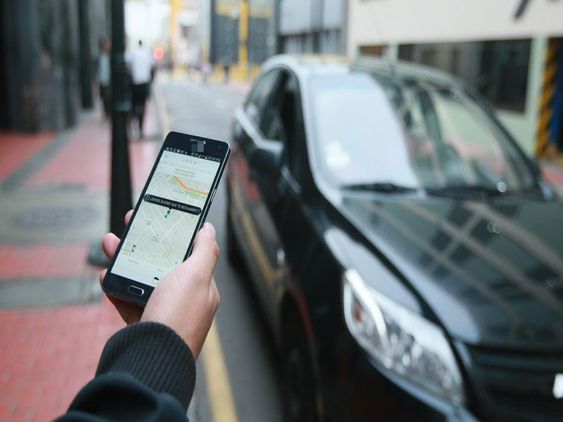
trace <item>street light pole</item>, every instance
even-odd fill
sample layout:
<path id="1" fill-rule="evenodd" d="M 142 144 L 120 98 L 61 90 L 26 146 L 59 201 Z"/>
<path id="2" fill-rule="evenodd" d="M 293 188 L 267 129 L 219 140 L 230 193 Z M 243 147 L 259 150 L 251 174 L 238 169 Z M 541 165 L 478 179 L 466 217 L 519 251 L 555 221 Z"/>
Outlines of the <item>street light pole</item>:
<path id="1" fill-rule="evenodd" d="M 132 194 L 129 159 L 127 125 L 127 121 L 131 106 L 127 65 L 124 54 L 125 50 L 125 43 L 124 0 L 111 0 L 111 27 L 112 33 L 111 66 L 112 110 L 111 131 L 112 136 L 111 157 L 111 185 L 110 208 L 110 231 L 120 237 L 123 233 L 125 227 L 124 222 L 124 217 L 127 211 L 132 208 Z M 110 263 L 103 251 L 100 242 L 96 242 L 90 249 L 87 261 L 95 266 L 107 267 Z"/>
<path id="2" fill-rule="evenodd" d="M 90 31 L 89 10 L 89 0 L 79 0 L 78 4 L 79 22 L 80 55 L 80 74 L 81 96 L 82 107 L 85 109 L 91 109 L 93 105 L 91 73 Z"/>
<path id="3" fill-rule="evenodd" d="M 132 208 L 132 196 L 128 144 L 127 121 L 131 106 L 127 66 L 125 58 L 125 33 L 124 0 L 112 0 L 112 22 L 111 72 L 112 94 L 112 123 L 111 180 L 110 217 L 110 231 L 120 237 L 125 229 L 124 216 L 127 211 Z"/>

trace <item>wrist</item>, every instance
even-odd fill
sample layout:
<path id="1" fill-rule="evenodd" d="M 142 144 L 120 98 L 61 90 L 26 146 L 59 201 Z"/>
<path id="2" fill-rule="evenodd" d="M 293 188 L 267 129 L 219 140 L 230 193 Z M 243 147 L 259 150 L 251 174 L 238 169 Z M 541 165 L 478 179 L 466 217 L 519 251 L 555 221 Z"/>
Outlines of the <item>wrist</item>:
<path id="1" fill-rule="evenodd" d="M 195 362 L 192 352 L 183 338 L 167 325 L 157 322 L 146 321 L 129 325 L 114 335 L 107 343 L 102 354 L 96 375 L 113 372 L 124 372 L 128 373 L 153 390 L 159 392 L 165 392 L 172 395 L 186 408 L 192 396 L 195 383 Z"/>

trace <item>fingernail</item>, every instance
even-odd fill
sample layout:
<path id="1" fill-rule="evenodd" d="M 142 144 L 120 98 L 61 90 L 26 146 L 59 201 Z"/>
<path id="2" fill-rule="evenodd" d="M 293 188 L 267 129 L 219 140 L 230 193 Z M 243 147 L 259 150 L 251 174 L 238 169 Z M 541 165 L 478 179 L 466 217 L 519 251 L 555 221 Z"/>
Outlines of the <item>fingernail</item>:
<path id="1" fill-rule="evenodd" d="M 203 224 L 202 230 L 204 230 L 210 235 L 214 237 L 215 237 L 216 233 L 216 231 L 214 227 L 211 223 L 207 222 Z"/>

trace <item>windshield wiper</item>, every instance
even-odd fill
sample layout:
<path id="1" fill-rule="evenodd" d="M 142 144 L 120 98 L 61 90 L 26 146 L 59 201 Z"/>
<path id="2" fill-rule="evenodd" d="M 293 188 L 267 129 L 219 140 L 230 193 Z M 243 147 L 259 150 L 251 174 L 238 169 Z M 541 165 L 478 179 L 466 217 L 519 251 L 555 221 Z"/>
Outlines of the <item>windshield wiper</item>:
<path id="1" fill-rule="evenodd" d="M 342 185 L 341 188 L 345 190 L 360 191 L 365 191 L 383 193 L 411 193 L 419 191 L 417 188 L 399 185 L 391 182 L 375 182 L 373 183 L 366 183 L 356 184 Z"/>
<path id="2" fill-rule="evenodd" d="M 542 191 L 538 187 L 534 187 L 523 190 L 500 190 L 494 187 L 490 187 L 477 185 L 455 185 L 453 186 L 447 186 L 439 188 L 426 188 L 425 190 L 429 195 L 442 196 L 453 196 L 457 195 L 466 196 L 475 196 L 484 198 L 503 197 L 517 197 L 525 199 L 537 200 L 545 197 Z"/>
<path id="3" fill-rule="evenodd" d="M 451 195 L 462 194 L 482 196 L 490 197 L 495 196 L 500 196 L 505 195 L 510 193 L 505 190 L 505 191 L 498 190 L 497 188 L 478 185 L 453 185 L 437 188 L 427 188 L 426 192 L 431 195 L 442 195 L 447 196 Z"/>

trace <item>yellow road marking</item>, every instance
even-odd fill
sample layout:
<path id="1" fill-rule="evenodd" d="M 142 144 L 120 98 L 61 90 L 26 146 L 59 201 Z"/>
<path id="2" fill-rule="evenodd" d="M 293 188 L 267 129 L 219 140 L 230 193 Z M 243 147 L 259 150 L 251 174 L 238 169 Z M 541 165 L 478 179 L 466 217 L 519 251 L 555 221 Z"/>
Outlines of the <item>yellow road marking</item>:
<path id="1" fill-rule="evenodd" d="M 223 351 L 215 323 L 214 322 L 207 336 L 206 341 L 201 354 L 203 361 L 204 372 L 208 394 L 209 407 L 212 413 L 212 420 L 215 422 L 238 422 L 227 369 L 225 364 Z M 170 120 L 165 107 L 165 103 L 160 89 L 156 86 L 154 92 L 155 101 L 157 110 L 162 127 L 165 134 L 170 131 Z"/>
<path id="2" fill-rule="evenodd" d="M 212 415 L 212 420 L 216 422 L 238 422 L 234 402 L 220 339 L 214 322 L 208 334 L 202 352 L 207 388 L 207 395 Z"/>

